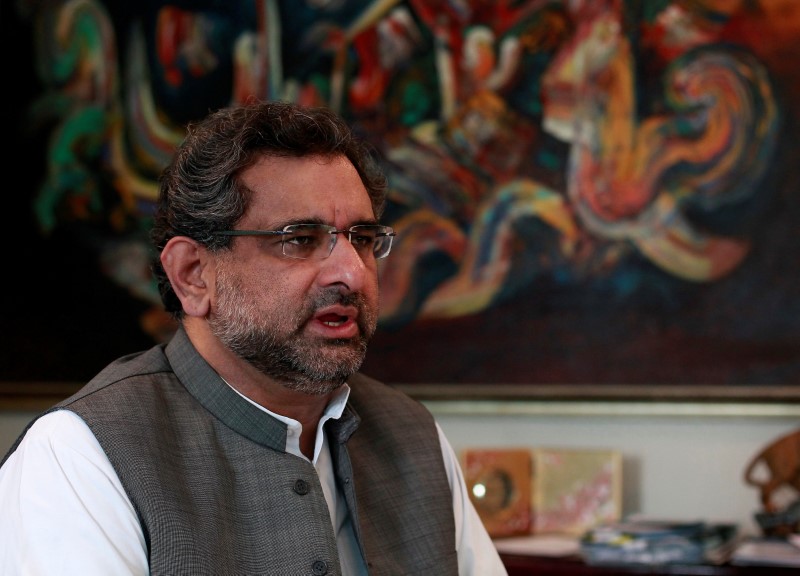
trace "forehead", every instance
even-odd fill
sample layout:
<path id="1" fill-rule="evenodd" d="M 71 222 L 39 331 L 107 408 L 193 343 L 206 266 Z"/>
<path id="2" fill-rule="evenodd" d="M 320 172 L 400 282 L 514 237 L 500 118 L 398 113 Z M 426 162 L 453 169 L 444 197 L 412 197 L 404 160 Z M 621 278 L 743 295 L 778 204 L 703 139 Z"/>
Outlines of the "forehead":
<path id="1" fill-rule="evenodd" d="M 331 157 L 310 156 L 301 158 L 265 156 L 241 174 L 242 182 L 253 192 L 250 205 L 241 222 L 256 224 L 263 226 L 284 224 L 288 222 L 306 219 L 339 225 L 353 222 L 375 219 L 369 195 L 352 163 L 343 156 Z"/>

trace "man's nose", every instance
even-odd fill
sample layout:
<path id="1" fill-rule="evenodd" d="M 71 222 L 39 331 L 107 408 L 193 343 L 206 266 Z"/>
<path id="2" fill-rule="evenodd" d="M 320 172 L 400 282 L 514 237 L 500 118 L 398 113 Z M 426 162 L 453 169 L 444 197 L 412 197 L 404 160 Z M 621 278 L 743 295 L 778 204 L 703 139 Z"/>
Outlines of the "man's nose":
<path id="1" fill-rule="evenodd" d="M 340 233 L 336 242 L 328 258 L 323 260 L 320 275 L 320 281 L 325 285 L 344 284 L 352 291 L 356 292 L 362 290 L 368 274 L 370 274 L 370 269 L 350 241 L 348 233 Z"/>

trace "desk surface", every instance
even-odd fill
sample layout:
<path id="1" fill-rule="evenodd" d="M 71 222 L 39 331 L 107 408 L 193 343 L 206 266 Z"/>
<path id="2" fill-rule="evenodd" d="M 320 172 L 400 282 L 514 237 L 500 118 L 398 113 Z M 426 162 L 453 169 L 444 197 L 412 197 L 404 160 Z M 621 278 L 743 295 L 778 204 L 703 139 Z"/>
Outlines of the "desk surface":
<path id="1" fill-rule="evenodd" d="M 501 557 L 510 576 L 620 576 L 649 574 L 650 575 L 689 576 L 798 576 L 800 570 L 796 567 L 710 565 L 678 565 L 609 567 L 611 566 L 590 566 L 577 557 L 547 557 L 501 553 Z"/>

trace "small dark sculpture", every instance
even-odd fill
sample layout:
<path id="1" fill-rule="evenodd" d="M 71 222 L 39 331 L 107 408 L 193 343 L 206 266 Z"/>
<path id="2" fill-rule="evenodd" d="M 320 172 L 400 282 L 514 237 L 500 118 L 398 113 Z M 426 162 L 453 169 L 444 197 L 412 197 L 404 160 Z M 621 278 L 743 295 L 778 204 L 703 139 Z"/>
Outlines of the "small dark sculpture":
<path id="1" fill-rule="evenodd" d="M 753 458 L 745 470 L 744 479 L 747 484 L 759 488 L 763 511 L 756 514 L 756 519 L 766 535 L 782 536 L 792 533 L 800 533 L 800 499 L 780 510 L 774 499 L 775 492 L 780 488 L 789 486 L 800 494 L 800 430 L 779 438 L 768 445 Z M 756 471 L 765 469 L 769 472 L 768 477 L 763 479 L 756 476 Z"/>
<path id="2" fill-rule="evenodd" d="M 800 533 L 800 497 L 797 500 L 782 510 L 774 513 L 768 513 L 764 512 L 755 514 L 755 518 L 765 536 L 787 536 L 794 533 Z"/>

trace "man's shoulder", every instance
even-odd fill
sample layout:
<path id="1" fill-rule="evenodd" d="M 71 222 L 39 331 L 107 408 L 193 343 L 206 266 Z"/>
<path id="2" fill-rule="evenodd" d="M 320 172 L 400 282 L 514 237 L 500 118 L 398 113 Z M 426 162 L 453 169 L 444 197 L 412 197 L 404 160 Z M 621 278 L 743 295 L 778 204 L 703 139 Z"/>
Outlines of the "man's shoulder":
<path id="1" fill-rule="evenodd" d="M 80 399 L 110 388 L 118 389 L 126 385 L 133 385 L 141 379 L 150 379 L 173 373 L 172 369 L 164 351 L 164 345 L 157 345 L 147 350 L 133 353 L 118 358 L 110 363 L 101 370 L 84 386 L 74 394 L 62 402 L 62 405 L 68 405 Z"/>
<path id="2" fill-rule="evenodd" d="M 118 358 L 109 364 L 94 377 L 93 381 L 103 382 L 116 380 L 130 376 L 156 374 L 171 371 L 171 367 L 164 350 L 165 345 L 157 345 L 147 350 L 133 353 Z"/>
<path id="3" fill-rule="evenodd" d="M 386 412 L 388 416 L 393 413 L 395 417 L 405 416 L 411 418 L 419 418 L 432 419 L 428 410 L 422 403 L 390 385 L 375 379 L 362 373 L 357 373 L 347 379 L 351 389 L 350 402 L 362 416 L 367 411 Z"/>
<path id="4" fill-rule="evenodd" d="M 388 385 L 361 372 L 357 372 L 348 378 L 347 382 L 352 388 L 356 386 L 367 387 L 388 387 Z"/>
<path id="5" fill-rule="evenodd" d="M 351 389 L 351 394 L 362 395 L 360 396 L 379 394 L 395 398 L 399 401 L 405 401 L 417 403 L 417 402 L 403 392 L 381 381 L 359 372 L 349 377 L 347 382 Z"/>

